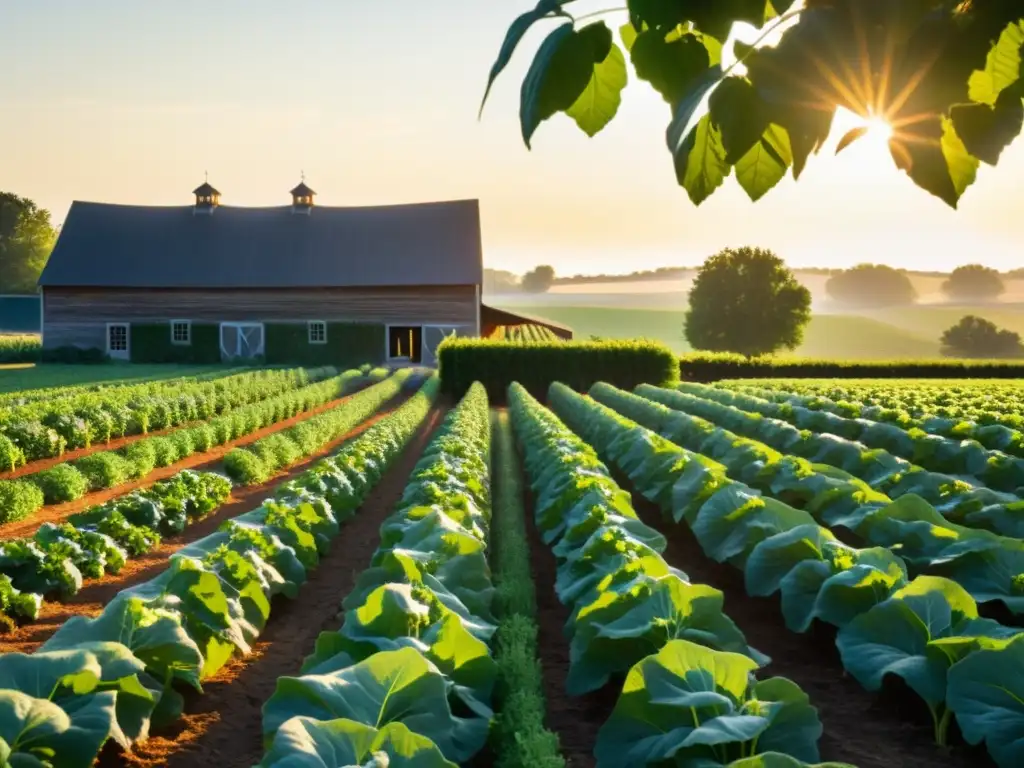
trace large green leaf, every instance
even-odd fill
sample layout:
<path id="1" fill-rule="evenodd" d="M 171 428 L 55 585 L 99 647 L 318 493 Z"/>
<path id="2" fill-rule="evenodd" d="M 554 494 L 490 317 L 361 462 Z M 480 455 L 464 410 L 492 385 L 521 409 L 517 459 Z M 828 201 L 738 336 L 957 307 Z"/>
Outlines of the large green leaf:
<path id="1" fill-rule="evenodd" d="M 89 768 L 115 726 L 115 705 L 116 695 L 112 690 L 78 697 L 71 706 L 61 707 L 44 699 L 36 698 L 16 690 L 0 690 L 0 752 L 5 764 L 17 768 Z"/>
<path id="2" fill-rule="evenodd" d="M 742 655 L 711 650 L 684 640 L 673 640 L 631 668 L 614 711 L 599 732 L 595 751 L 598 767 L 651 764 L 669 760 L 677 764 L 718 764 L 755 752 L 763 745 L 770 745 L 763 751 L 778 751 L 783 745 L 786 753 L 806 762 L 818 759 L 817 743 L 822 727 L 806 696 L 792 682 L 778 677 L 751 686 L 750 675 L 757 663 Z"/>
<path id="3" fill-rule="evenodd" d="M 378 730 L 372 726 L 346 719 L 320 721 L 305 717 L 295 717 L 284 723 L 275 734 L 271 747 L 260 764 L 260 768 L 336 768 L 340 766 L 370 766 L 394 768 L 456 768 L 456 764 L 446 760 L 436 745 L 430 739 L 411 731 L 400 722 L 388 723 Z"/>
<path id="4" fill-rule="evenodd" d="M 525 144 L 530 147 L 532 137 L 540 123 L 552 116 L 557 112 L 568 110 L 579 98 L 593 77 L 595 53 L 591 40 L 585 41 L 579 36 L 572 23 L 566 23 L 553 30 L 542 43 L 526 75 L 521 88 L 520 117 L 522 136 Z"/>
<path id="5" fill-rule="evenodd" d="M 300 677 L 279 677 L 275 692 L 263 707 L 263 734 L 268 743 L 282 725 L 293 717 L 302 716 L 320 720 L 347 719 L 380 727 L 391 722 L 401 722 L 415 732 L 430 738 L 451 761 L 460 762 L 468 759 L 482 747 L 488 732 L 488 720 L 480 717 L 462 718 L 453 715 L 447 699 L 447 682 L 439 670 L 414 648 L 380 652 L 353 666 L 325 675 L 307 675 Z"/>
<path id="6" fill-rule="evenodd" d="M 646 29 L 638 34 L 628 49 L 638 77 L 650 83 L 670 105 L 674 106 L 682 100 L 694 83 L 711 65 L 708 49 L 696 35 L 690 34 L 667 36 L 663 30 Z"/>
<path id="7" fill-rule="evenodd" d="M 577 100 L 565 111 L 588 136 L 594 136 L 613 119 L 621 103 L 621 93 L 627 83 L 627 73 L 624 56 L 621 49 L 611 40 L 611 31 L 601 22 L 583 28 L 576 34 L 589 40 L 594 50 L 594 63 L 589 81 Z"/>
<path id="8" fill-rule="evenodd" d="M 951 665 L 977 649 L 1002 645 L 1018 632 L 994 621 L 978 618 L 977 607 L 968 593 L 954 582 L 938 577 L 922 576 L 894 593 L 891 598 L 855 618 L 840 630 L 836 641 L 846 669 L 868 690 L 879 690 L 886 675 L 897 675 L 928 704 L 935 722 L 936 738 L 941 744 L 945 740 L 944 706 L 947 688 L 947 673 Z"/>
<path id="9" fill-rule="evenodd" d="M 52 637 L 40 648 L 39 652 L 74 649 L 82 643 L 106 641 L 124 644 L 144 665 L 147 671 L 161 681 L 170 675 L 200 690 L 200 673 L 203 663 L 203 658 L 198 647 L 185 631 L 178 614 L 169 610 L 147 606 L 142 600 L 122 595 L 110 603 L 96 619 L 78 616 L 68 619 Z"/>
<path id="10" fill-rule="evenodd" d="M 966 742 L 977 745 L 984 741 L 999 768 L 1009 768 L 1024 764 L 1024 636 L 1020 636 L 1001 648 L 980 650 L 967 656 L 952 666 L 948 673 L 947 704 L 955 717 Z"/>
<path id="11" fill-rule="evenodd" d="M 566 686 L 570 695 L 581 695 L 604 686 L 613 674 L 627 671 L 636 663 L 674 639 L 690 640 L 713 649 L 744 654 L 763 664 L 767 660 L 749 648 L 743 634 L 723 611 L 723 594 L 710 586 L 691 584 L 674 575 L 638 582 L 631 590 L 623 594 L 605 592 L 576 614 L 570 653 L 570 668 Z"/>
<path id="12" fill-rule="evenodd" d="M 974 72 L 969 81 L 969 94 L 972 101 L 991 106 L 995 106 L 1002 91 L 1017 82 L 1022 76 L 1021 65 L 1024 42 L 1024 19 L 1007 25 L 988 55 L 985 68 Z"/>
<path id="13" fill-rule="evenodd" d="M 775 124 L 769 124 L 757 143 L 735 162 L 736 179 L 752 201 L 757 201 L 781 181 L 793 161 L 793 154 L 788 133 L 785 129 Z"/>

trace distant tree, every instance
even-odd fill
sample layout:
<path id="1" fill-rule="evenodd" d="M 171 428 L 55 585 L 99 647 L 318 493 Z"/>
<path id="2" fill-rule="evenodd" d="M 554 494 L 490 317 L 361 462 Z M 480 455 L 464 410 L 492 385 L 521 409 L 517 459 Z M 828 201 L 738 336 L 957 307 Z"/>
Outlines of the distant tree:
<path id="1" fill-rule="evenodd" d="M 910 304 L 916 300 L 916 291 L 910 278 L 905 272 L 885 265 L 861 264 L 831 276 L 825 286 L 827 294 L 836 301 L 849 306 L 864 307 L 884 307 Z"/>
<path id="2" fill-rule="evenodd" d="M 956 268 L 942 285 L 941 291 L 952 299 L 969 300 L 988 300 L 995 299 L 1005 291 L 1005 286 L 1002 278 L 997 270 L 978 264 L 970 264 Z"/>
<path id="3" fill-rule="evenodd" d="M 804 328 L 810 318 L 811 295 L 807 288 L 800 284 L 781 259 L 769 250 L 746 247 L 737 249 L 727 249 L 709 258 L 699 270 L 689 296 L 690 305 L 686 314 L 685 337 L 694 349 L 740 353 L 749 357 L 797 347 L 802 341 Z"/>
<path id="4" fill-rule="evenodd" d="M 530 271 L 525 274 L 522 279 L 522 290 L 532 293 L 542 293 L 548 291 L 553 283 L 555 276 L 555 271 L 551 266 L 541 265 Z"/>
<path id="5" fill-rule="evenodd" d="M 40 208 L 32 201 L 7 192 L 0 192 L 0 293 L 35 293 L 36 283 L 56 240 L 56 231 L 52 226 L 49 211 Z"/>
<path id="6" fill-rule="evenodd" d="M 967 315 L 943 333 L 941 339 L 943 355 L 954 357 L 981 358 L 1000 358 L 1019 357 L 1024 355 L 1024 351 L 1019 334 L 1006 329 L 1000 329 L 991 321 L 972 315 Z"/>
<path id="7" fill-rule="evenodd" d="M 483 274 L 483 284 L 482 289 L 485 294 L 489 294 L 512 293 L 520 291 L 521 287 L 518 277 L 510 271 L 489 269 L 485 268 Z"/>

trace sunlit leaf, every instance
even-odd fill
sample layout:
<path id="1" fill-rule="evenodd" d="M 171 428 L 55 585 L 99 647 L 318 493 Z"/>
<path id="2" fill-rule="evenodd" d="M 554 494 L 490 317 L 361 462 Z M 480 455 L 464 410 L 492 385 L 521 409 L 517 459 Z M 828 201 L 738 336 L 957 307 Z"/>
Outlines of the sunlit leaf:
<path id="1" fill-rule="evenodd" d="M 579 97 L 566 112 L 588 136 L 593 136 L 606 126 L 615 115 L 621 102 L 621 93 L 627 83 L 627 73 L 624 55 L 619 47 L 611 41 L 611 33 L 604 23 L 589 26 L 580 31 L 579 35 L 598 39 L 594 43 L 595 61 L 589 82 Z M 602 49 L 608 52 L 598 61 L 596 57 Z"/>
<path id="2" fill-rule="evenodd" d="M 730 172 L 730 167 L 726 160 L 719 129 L 713 125 L 710 115 L 705 115 L 699 122 L 675 155 L 676 177 L 694 204 L 698 205 L 709 197 L 724 181 Z"/>
<path id="3" fill-rule="evenodd" d="M 793 157 L 789 137 L 786 130 L 772 123 L 765 131 L 759 142 L 736 163 L 736 173 L 737 179 L 752 201 L 757 201 L 781 180 L 792 163 Z"/>
<path id="4" fill-rule="evenodd" d="M 985 69 L 974 72 L 969 81 L 969 94 L 972 101 L 994 106 L 1001 91 L 1018 81 L 1021 76 L 1022 48 L 1024 48 L 1024 19 L 1007 26 L 988 55 Z"/>
<path id="5" fill-rule="evenodd" d="M 869 126 L 858 126 L 848 131 L 840 140 L 837 145 L 835 152 L 837 155 L 853 143 L 867 134 L 869 130 Z"/>

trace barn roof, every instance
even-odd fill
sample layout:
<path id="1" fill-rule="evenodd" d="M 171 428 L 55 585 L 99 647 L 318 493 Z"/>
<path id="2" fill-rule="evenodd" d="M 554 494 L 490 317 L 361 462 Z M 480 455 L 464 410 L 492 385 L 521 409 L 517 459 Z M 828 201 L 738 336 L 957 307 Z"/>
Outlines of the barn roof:
<path id="1" fill-rule="evenodd" d="M 478 200 L 464 200 L 378 207 L 317 207 L 308 215 L 294 215 L 291 206 L 258 208 L 219 206 L 211 215 L 195 215 L 192 206 L 162 207 L 116 205 L 88 202 L 73 203 L 54 249 L 38 283 L 44 287 L 207 288 L 350 287 L 425 285 L 469 285 L 482 283 L 481 237 Z"/>

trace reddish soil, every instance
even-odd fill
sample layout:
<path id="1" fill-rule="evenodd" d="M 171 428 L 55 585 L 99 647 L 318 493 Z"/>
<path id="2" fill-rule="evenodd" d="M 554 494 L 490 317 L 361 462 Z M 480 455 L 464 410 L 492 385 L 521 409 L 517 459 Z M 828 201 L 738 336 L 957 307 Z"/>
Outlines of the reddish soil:
<path id="1" fill-rule="evenodd" d="M 323 457 L 332 453 L 343 443 L 357 436 L 385 417 L 411 397 L 412 392 L 403 392 L 374 415 L 317 453 L 279 473 L 265 483 L 256 486 L 236 487 L 228 500 L 211 514 L 189 526 L 181 535 L 163 539 L 159 547 L 140 557 L 130 560 L 118 574 L 109 574 L 103 578 L 87 582 L 77 594 L 60 602 L 44 601 L 39 620 L 20 626 L 12 632 L 0 636 L 0 653 L 15 652 L 30 653 L 43 643 L 72 615 L 94 616 L 101 612 L 105 604 L 123 590 L 154 577 L 164 569 L 170 556 L 182 548 L 216 531 L 223 522 L 255 508 L 282 483 L 297 476 Z"/>
<path id="2" fill-rule="evenodd" d="M 204 682 L 204 695 L 186 694 L 186 713 L 172 729 L 154 735 L 131 754 L 122 753 L 115 747 L 108 747 L 98 761 L 101 768 L 117 766 L 203 768 L 256 765 L 263 756 L 261 706 L 274 693 L 278 676 L 297 674 L 305 657 L 312 651 L 319 632 L 339 627 L 338 611 L 343 600 L 370 559 L 377 545 L 380 525 L 401 496 L 409 476 L 432 433 L 440 423 L 445 408 L 437 407 L 352 520 L 346 523 L 328 555 L 322 559 L 295 601 L 276 598 L 270 620 L 249 658 L 234 658 L 218 675 Z"/>
<path id="3" fill-rule="evenodd" d="M 772 658 L 772 663 L 759 673 L 759 677 L 784 676 L 799 684 L 817 708 L 825 732 L 819 742 L 822 760 L 847 762 L 862 768 L 941 768 L 981 768 L 994 765 L 984 749 L 964 746 L 953 724 L 948 741 L 959 746 L 944 749 L 934 744 L 931 718 L 925 703 L 900 684 L 886 687 L 883 693 L 870 693 L 845 672 L 834 644 L 834 629 L 816 623 L 810 632 L 801 635 L 785 627 L 778 598 L 751 598 L 746 594 L 742 572 L 730 565 L 716 563 L 706 556 L 687 526 L 663 518 L 657 507 L 636 493 L 633 506 L 643 521 L 665 534 L 669 542 L 663 557 L 671 564 L 686 572 L 693 583 L 704 583 L 722 590 L 725 596 L 724 609 L 744 633 L 749 643 Z"/>
<path id="4" fill-rule="evenodd" d="M 198 452 L 169 466 L 157 468 L 144 478 L 88 494 L 74 501 L 45 507 L 31 517 L 22 520 L 0 525 L 0 540 L 32 535 L 43 522 L 59 522 L 71 515 L 136 490 L 146 488 L 161 480 L 166 479 L 185 469 L 208 470 L 219 466 L 223 457 L 234 448 L 247 445 L 269 435 L 286 429 L 315 415 L 339 406 L 351 397 L 353 393 L 319 406 L 204 452 Z"/>
<path id="5" fill-rule="evenodd" d="M 527 535 L 529 540 L 531 561 L 537 595 L 538 646 L 543 674 L 547 714 L 546 726 L 558 736 L 562 755 L 570 768 L 591 768 L 596 764 L 593 752 L 598 731 L 610 715 L 622 686 L 614 679 L 600 690 L 584 696 L 570 696 L 566 691 L 566 682 L 570 665 L 570 646 L 564 634 L 564 628 L 571 611 L 559 602 L 554 590 L 556 578 L 556 560 L 549 547 L 541 539 L 534 521 L 534 495 L 527 491 L 526 498 Z M 528 489 L 529 485 L 524 478 L 523 488 Z"/>

